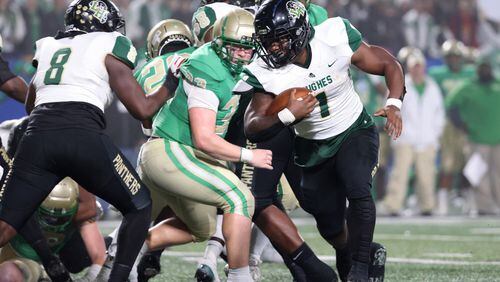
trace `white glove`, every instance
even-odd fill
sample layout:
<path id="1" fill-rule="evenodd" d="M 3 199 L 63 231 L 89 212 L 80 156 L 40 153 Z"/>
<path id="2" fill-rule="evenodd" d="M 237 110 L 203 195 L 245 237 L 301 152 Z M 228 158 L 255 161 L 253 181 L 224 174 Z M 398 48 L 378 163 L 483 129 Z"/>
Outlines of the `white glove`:
<path id="1" fill-rule="evenodd" d="M 186 57 L 181 56 L 177 54 L 176 53 L 173 57 L 169 66 L 170 71 L 174 74 L 175 77 L 180 78 L 180 69 L 182 65 L 186 60 Z"/>

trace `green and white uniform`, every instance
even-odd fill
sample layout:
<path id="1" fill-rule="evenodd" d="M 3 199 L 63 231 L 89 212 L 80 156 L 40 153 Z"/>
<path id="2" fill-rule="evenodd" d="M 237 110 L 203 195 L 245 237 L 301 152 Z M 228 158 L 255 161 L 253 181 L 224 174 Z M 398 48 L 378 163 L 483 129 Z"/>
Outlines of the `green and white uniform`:
<path id="1" fill-rule="evenodd" d="M 147 95 L 153 93 L 157 90 L 162 86 L 164 82 L 166 77 L 167 71 L 175 54 L 177 54 L 187 59 L 190 55 L 197 48 L 193 47 L 189 47 L 178 51 L 165 54 L 152 59 L 149 62 L 139 69 L 135 71 L 134 76 L 139 84 Z"/>
<path id="2" fill-rule="evenodd" d="M 171 207 L 187 226 L 193 234 L 196 241 L 206 240 L 213 233 L 215 226 L 216 207 L 221 209 L 226 213 L 235 213 L 248 217 L 252 216 L 254 207 L 253 198 L 249 190 L 227 166 L 227 163 L 216 159 L 196 149 L 192 140 L 188 109 L 200 107 L 216 111 L 216 133 L 224 138 L 230 119 L 238 107 L 239 95 L 232 95 L 232 90 L 237 80 L 209 44 L 205 44 L 192 53 L 190 57 L 181 67 L 182 79 L 171 102 L 165 106 L 158 112 L 153 121 L 153 135 L 162 138 L 150 140 L 141 151 L 139 169 L 144 182 L 153 190 L 164 196 L 165 204 Z"/>
<path id="3" fill-rule="evenodd" d="M 449 174 L 454 173 L 459 173 L 465 165 L 465 155 L 462 149 L 466 146 L 467 140 L 465 134 L 453 125 L 451 121 L 447 120 L 440 140 L 441 156 L 441 170 L 445 173 Z M 431 67 L 428 74 L 438 83 L 445 98 L 448 99 L 451 94 L 465 82 L 471 79 L 475 76 L 475 71 L 474 67 L 469 65 L 463 66 L 459 72 L 452 72 L 447 65 Z"/>
<path id="4" fill-rule="evenodd" d="M 312 26 L 316 26 L 322 23 L 328 19 L 328 13 L 326 9 L 318 5 L 311 3 L 310 3 L 308 9 L 307 7 L 307 12 L 309 19 L 309 21 Z"/>
<path id="5" fill-rule="evenodd" d="M 221 2 L 216 2 L 198 8 L 193 15 L 191 27 L 197 44 L 195 45 L 200 45 L 204 43 L 204 38 L 207 33 L 212 29 L 217 20 L 227 15 L 238 7 L 236 6 Z"/>
<path id="6" fill-rule="evenodd" d="M 129 39 L 118 32 L 94 32 L 57 40 L 53 37 L 42 38 L 36 42 L 36 51 L 33 60 L 38 64 L 33 83 L 37 91 L 35 106 L 46 103 L 63 102 L 85 102 L 93 105 L 102 110 L 112 101 L 112 93 L 109 83 L 109 76 L 104 61 L 108 54 L 115 57 L 133 69 L 136 64 L 137 52 Z"/>
<path id="7" fill-rule="evenodd" d="M 373 125 L 373 120 L 366 112 L 360 99 L 353 86 L 353 82 L 349 73 L 351 57 L 360 45 L 362 41 L 360 32 L 353 27 L 348 20 L 338 17 L 328 19 L 328 20 L 314 28 L 315 34 L 309 43 L 311 56 L 305 66 L 290 64 L 279 69 L 270 69 L 260 58 L 247 66 L 243 80 L 257 90 L 276 94 L 293 87 L 305 87 L 313 91 L 324 90 L 317 97 L 319 103 L 309 116 L 305 118 L 294 126 L 297 135 L 295 147 L 296 163 L 301 166 L 313 166 L 333 156 L 350 133 L 361 128 L 366 128 Z"/>

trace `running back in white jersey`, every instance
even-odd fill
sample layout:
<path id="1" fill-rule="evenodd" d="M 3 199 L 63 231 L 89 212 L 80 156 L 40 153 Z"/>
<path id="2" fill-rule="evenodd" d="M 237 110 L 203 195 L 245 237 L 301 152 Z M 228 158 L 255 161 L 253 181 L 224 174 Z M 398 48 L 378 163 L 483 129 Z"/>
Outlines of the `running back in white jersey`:
<path id="1" fill-rule="evenodd" d="M 311 49 L 312 57 L 308 66 L 301 66 L 290 64 L 278 69 L 270 69 L 261 58 L 253 61 L 244 71 L 243 80 L 257 90 L 272 93 L 276 95 L 287 89 L 294 87 L 305 87 L 313 91 L 320 90 L 320 94 L 316 96 L 319 103 L 308 117 L 294 125 L 297 135 L 307 139 L 320 140 L 335 136 L 345 131 L 356 121 L 363 109 L 362 103 L 354 88 L 349 72 L 351 57 L 361 43 L 361 34 L 345 19 L 336 17 L 331 18 L 319 25 L 314 27 L 314 36 L 309 44 Z"/>
<path id="2" fill-rule="evenodd" d="M 35 106 L 46 103 L 63 102 L 84 102 L 92 104 L 102 110 L 111 102 L 112 96 L 107 70 L 105 66 L 105 57 L 109 54 L 114 56 L 133 69 L 136 63 L 136 50 L 128 38 L 117 32 L 93 32 L 76 36 L 57 39 L 50 37 L 42 38 L 36 42 L 36 51 L 33 61 L 37 68 L 33 82 L 36 89 L 36 95 Z"/>

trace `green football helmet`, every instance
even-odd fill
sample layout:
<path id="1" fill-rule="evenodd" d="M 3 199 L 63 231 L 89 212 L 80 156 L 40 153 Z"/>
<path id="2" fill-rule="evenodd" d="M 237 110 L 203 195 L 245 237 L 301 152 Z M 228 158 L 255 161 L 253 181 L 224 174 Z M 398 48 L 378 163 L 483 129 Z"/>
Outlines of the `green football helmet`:
<path id="1" fill-rule="evenodd" d="M 38 209 L 38 217 L 42 229 L 54 232 L 62 232 L 71 222 L 78 209 L 78 194 L 79 196 L 78 184 L 68 176 L 56 185 Z"/>
<path id="2" fill-rule="evenodd" d="M 238 47 L 255 50 L 255 45 L 252 37 L 254 32 L 254 28 L 253 24 L 254 18 L 253 14 L 241 8 L 237 8 L 226 16 L 217 21 L 214 25 L 212 47 L 218 55 L 229 68 L 231 72 L 236 75 L 241 73 L 244 65 L 248 64 L 251 60 L 246 60 L 234 58 L 228 47 Z"/>
<path id="3" fill-rule="evenodd" d="M 149 32 L 147 38 L 147 56 L 149 60 L 163 54 L 164 49 L 171 43 L 177 42 L 184 43 L 189 47 L 193 45 L 194 39 L 192 34 L 188 26 L 179 20 L 173 19 L 167 19 L 160 22 L 153 27 Z"/>

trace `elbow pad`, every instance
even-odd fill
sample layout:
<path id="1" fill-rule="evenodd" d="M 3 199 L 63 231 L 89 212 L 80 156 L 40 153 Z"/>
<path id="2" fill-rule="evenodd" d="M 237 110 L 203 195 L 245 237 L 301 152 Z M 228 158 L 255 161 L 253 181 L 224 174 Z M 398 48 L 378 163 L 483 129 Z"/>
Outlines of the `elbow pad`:
<path id="1" fill-rule="evenodd" d="M 266 141 L 277 135 L 280 131 L 286 127 L 282 122 L 278 122 L 268 128 L 255 133 L 249 133 L 245 131 L 245 135 L 248 140 L 253 143 L 258 143 Z"/>

